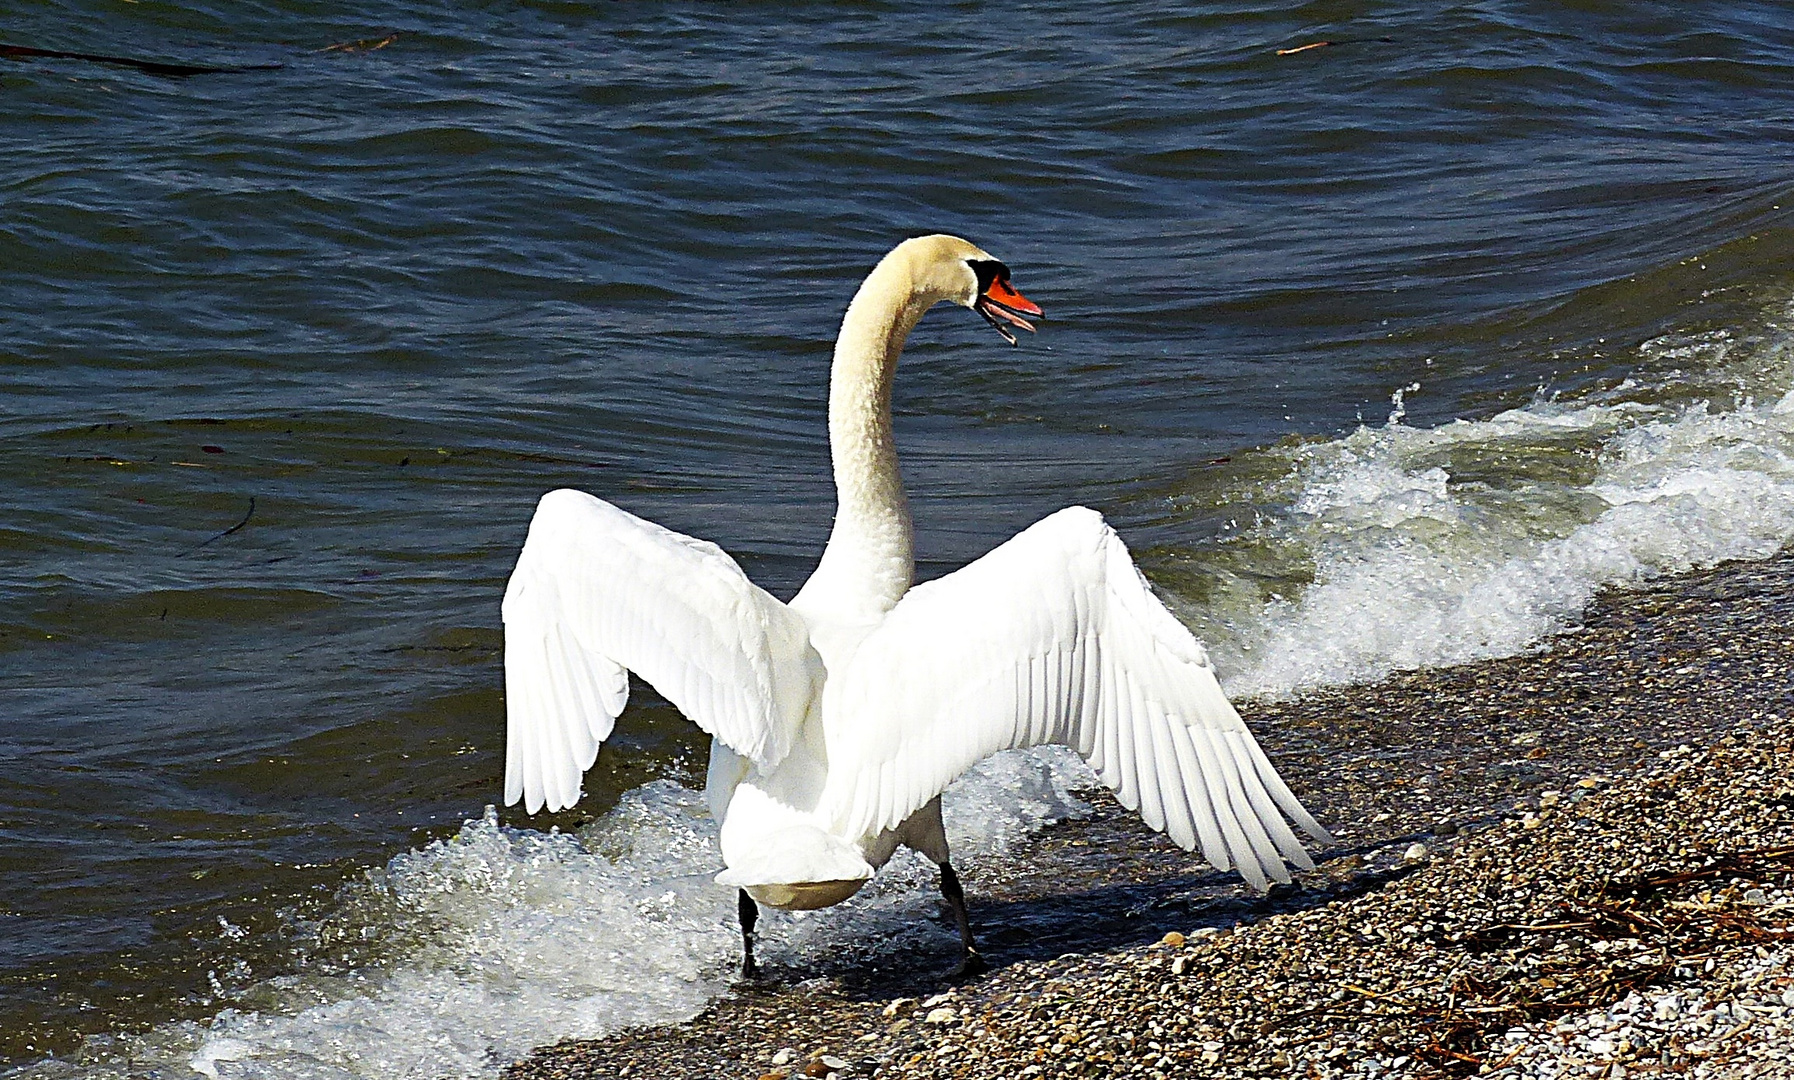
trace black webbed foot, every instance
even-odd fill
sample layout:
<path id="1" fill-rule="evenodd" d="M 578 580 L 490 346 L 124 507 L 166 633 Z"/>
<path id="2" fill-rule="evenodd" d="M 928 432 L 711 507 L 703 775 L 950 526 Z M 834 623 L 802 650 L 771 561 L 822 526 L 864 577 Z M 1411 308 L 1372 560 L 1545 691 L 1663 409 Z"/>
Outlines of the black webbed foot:
<path id="1" fill-rule="evenodd" d="M 964 954 L 960 962 L 949 975 L 949 979 L 956 980 L 966 979 L 986 973 L 990 969 L 982 954 L 973 949 L 968 949 Z"/>

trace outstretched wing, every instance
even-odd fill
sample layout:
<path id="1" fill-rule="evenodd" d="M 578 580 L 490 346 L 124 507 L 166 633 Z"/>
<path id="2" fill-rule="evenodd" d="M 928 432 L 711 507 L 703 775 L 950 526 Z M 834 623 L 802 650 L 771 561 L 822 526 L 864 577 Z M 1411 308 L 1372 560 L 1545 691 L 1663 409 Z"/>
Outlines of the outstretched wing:
<path id="1" fill-rule="evenodd" d="M 824 803 L 846 836 L 895 827 L 979 759 L 1002 750 L 1051 743 L 1070 745 L 1085 757 L 1122 803 L 1189 851 L 1196 848 L 1219 870 L 1234 867 L 1256 887 L 1290 879 L 1284 863 L 1312 867 L 1284 816 L 1323 841 L 1330 839 L 1290 792 L 1221 690 L 1203 648 L 1151 592 L 1118 535 L 1092 510 L 1076 506 L 1049 516 L 962 570 L 910 591 L 841 671 L 831 672 L 824 699 L 831 769 Z"/>
<path id="2" fill-rule="evenodd" d="M 580 776 L 590 766 L 628 698 L 628 671 L 636 672 L 699 726 L 748 759 L 768 768 L 784 757 L 808 708 L 821 688 L 823 670 L 800 616 L 748 580 L 738 564 L 715 545 L 672 532 L 582 492 L 562 489 L 542 497 L 503 601 L 507 722 L 506 804 L 524 800 L 528 812 L 569 807 L 581 797 Z"/>

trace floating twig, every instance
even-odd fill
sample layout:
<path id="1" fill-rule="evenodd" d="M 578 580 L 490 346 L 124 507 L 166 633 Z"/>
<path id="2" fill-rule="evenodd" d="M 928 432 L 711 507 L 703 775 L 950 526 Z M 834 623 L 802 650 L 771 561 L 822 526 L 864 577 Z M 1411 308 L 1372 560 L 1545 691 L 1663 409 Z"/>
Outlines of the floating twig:
<path id="1" fill-rule="evenodd" d="M 237 532 L 245 527 L 255 512 L 256 500 L 252 495 L 249 500 L 247 511 L 242 519 L 232 526 L 200 543 L 197 547 L 203 547 L 219 539 Z"/>
<path id="2" fill-rule="evenodd" d="M 607 462 L 587 461 L 532 452 L 511 452 L 513 457 L 520 460 L 553 464 L 569 465 L 586 468 L 606 468 L 610 467 Z"/>
<path id="3" fill-rule="evenodd" d="M 384 48 L 391 44 L 400 36 L 400 32 L 393 32 L 381 38 L 372 38 L 331 44 L 317 50 L 319 52 L 333 52 L 351 53 L 373 51 Z"/>
<path id="4" fill-rule="evenodd" d="M 1344 45 L 1371 43 L 1394 43 L 1396 39 L 1384 37 L 1377 38 L 1337 39 L 1319 40 L 1298 46 L 1274 50 L 1276 56 L 1289 56 L 1326 47 Z"/>
<path id="5" fill-rule="evenodd" d="M 284 66 L 278 62 L 263 64 L 224 66 L 197 65 L 147 60 L 121 56 L 49 49 L 0 43 L 0 57 L 66 59 L 128 67 L 151 74 L 169 77 L 184 77 L 196 75 L 236 73 L 279 69 Z"/>

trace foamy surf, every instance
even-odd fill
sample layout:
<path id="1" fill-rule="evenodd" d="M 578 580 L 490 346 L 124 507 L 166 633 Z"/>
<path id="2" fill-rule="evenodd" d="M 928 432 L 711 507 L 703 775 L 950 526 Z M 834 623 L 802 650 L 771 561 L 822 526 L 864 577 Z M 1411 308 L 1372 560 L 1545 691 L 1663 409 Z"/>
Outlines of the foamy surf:
<path id="1" fill-rule="evenodd" d="M 1314 687 L 1373 681 L 1395 670 L 1448 665 L 1521 652 L 1573 624 L 1595 592 L 1730 560 L 1768 557 L 1794 540 L 1794 409 L 1788 335 L 1772 324 L 1765 333 L 1738 341 L 1726 332 L 1661 337 L 1639 347 L 1642 368 L 1697 362 L 1697 372 L 1673 368 L 1652 381 L 1633 380 L 1579 402 L 1546 398 L 1484 420 L 1460 420 L 1427 430 L 1404 426 L 1401 391 L 1385 424 L 1291 452 L 1284 516 L 1258 523 L 1243 540 L 1296 552 L 1312 567 L 1312 584 L 1295 594 L 1236 609 L 1210 643 L 1233 695 L 1283 697 Z M 1690 398 L 1685 382 L 1728 388 L 1707 398 Z"/>
<path id="2" fill-rule="evenodd" d="M 734 891 L 710 880 L 720 866 L 715 830 L 700 793 L 660 780 L 630 793 L 597 823 L 574 834 L 504 827 L 492 810 L 447 839 L 399 856 L 356 888 L 346 908 L 367 913 L 367 932 L 406 942 L 385 965 L 339 977 L 285 976 L 256 985 L 206 1024 L 174 1023 L 145 1035 L 91 1039 L 74 1062 L 47 1061 L 15 1072 L 14 1079 L 204 1076 L 221 1080 L 417 1080 L 491 1076 L 538 1045 L 691 1017 L 731 984 L 740 957 Z M 824 971 L 906 949 L 937 950 L 945 962 L 957 954 L 957 936 L 931 918 L 938 905 L 933 867 L 905 852 L 857 897 L 835 908 L 797 915 L 767 911 L 760 928 L 760 957 L 769 967 L 802 966 Z M 956 852 L 972 859 L 997 853 L 1044 823 L 1085 811 L 1070 789 L 1084 782 L 1081 763 L 1064 752 L 993 757 L 949 790 L 943 807 Z"/>

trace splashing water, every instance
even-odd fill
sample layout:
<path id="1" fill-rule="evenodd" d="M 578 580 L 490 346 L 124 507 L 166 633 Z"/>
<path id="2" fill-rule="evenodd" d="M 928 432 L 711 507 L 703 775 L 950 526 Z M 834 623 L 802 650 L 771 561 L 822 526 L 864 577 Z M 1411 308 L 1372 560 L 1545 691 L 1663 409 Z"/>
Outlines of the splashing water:
<path id="1" fill-rule="evenodd" d="M 1769 557 L 1794 538 L 1794 391 L 1786 390 L 1789 344 L 1783 332 L 1745 343 L 1724 332 L 1659 337 L 1639 347 L 1649 362 L 1698 361 L 1709 377 L 1735 381 L 1734 402 L 1720 410 L 1708 398 L 1653 404 L 1633 379 L 1581 403 L 1542 399 L 1484 420 L 1460 420 L 1427 430 L 1404 426 L 1401 391 L 1387 425 L 1291 452 L 1289 514 L 1261 526 L 1255 539 L 1297 547 L 1311 561 L 1313 582 L 1296 597 L 1279 597 L 1233 621 L 1214 649 L 1232 695 L 1283 697 L 1313 687 L 1371 681 L 1392 671 L 1516 654 L 1572 624 L 1596 591 L 1734 559 Z M 1752 385 L 1772 395 L 1766 404 L 1747 396 Z"/>
<path id="2" fill-rule="evenodd" d="M 594 1037 L 626 1025 L 686 1020 L 730 985 L 740 956 L 734 890 L 712 882 L 720 865 L 715 828 L 700 793 L 657 780 L 634 791 L 600 821 L 576 834 L 503 828 L 492 809 L 448 839 L 399 856 L 359 886 L 370 893 L 353 906 L 376 914 L 372 932 L 410 943 L 395 963 L 342 976 L 285 976 L 260 984 L 205 1025 L 181 1022 L 141 1036 L 92 1038 L 75 1062 L 48 1061 L 13 1073 L 13 1080 L 142 1075 L 147 1067 L 166 1077 L 423 1080 L 491 1076 L 536 1046 L 566 1038 Z M 958 939 L 930 919 L 935 907 L 933 866 L 905 852 L 856 897 L 836 908 L 804 913 L 766 913 L 760 955 L 768 962 L 827 966 L 920 946 L 951 955 Z M 943 807 L 956 852 L 973 857 L 998 853 L 1046 822 L 1087 812 L 1070 790 L 1089 781 L 1076 757 L 1057 751 L 1002 754 L 983 763 L 950 789 Z"/>

